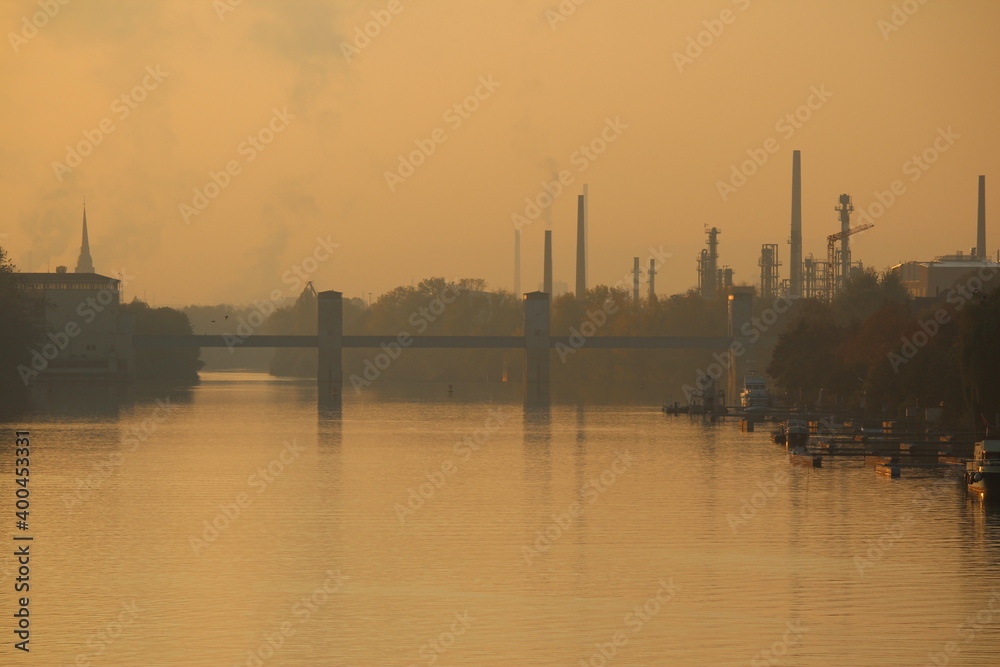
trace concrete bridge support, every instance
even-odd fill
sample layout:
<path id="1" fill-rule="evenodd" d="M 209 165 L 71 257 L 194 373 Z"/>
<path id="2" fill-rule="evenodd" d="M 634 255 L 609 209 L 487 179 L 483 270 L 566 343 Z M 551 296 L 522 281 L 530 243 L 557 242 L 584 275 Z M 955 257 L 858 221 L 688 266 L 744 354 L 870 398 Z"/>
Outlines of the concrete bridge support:
<path id="1" fill-rule="evenodd" d="M 342 356 L 343 340 L 343 300 L 342 293 L 335 291 L 324 291 L 317 294 L 318 308 L 317 346 L 318 350 L 317 382 L 320 396 L 341 396 L 343 384 Z"/>
<path id="2" fill-rule="evenodd" d="M 739 405 L 739 395 L 742 388 L 749 361 L 755 360 L 751 342 L 750 344 L 752 311 L 754 291 L 753 287 L 733 287 L 728 297 L 728 334 L 733 339 L 726 353 L 729 357 L 727 391 L 726 400 L 728 405 Z"/>
<path id="3" fill-rule="evenodd" d="M 525 356 L 524 378 L 525 386 L 525 400 L 529 402 L 547 401 L 549 393 L 551 348 L 550 343 L 550 295 L 543 292 L 531 292 L 523 296 L 524 314 Z"/>

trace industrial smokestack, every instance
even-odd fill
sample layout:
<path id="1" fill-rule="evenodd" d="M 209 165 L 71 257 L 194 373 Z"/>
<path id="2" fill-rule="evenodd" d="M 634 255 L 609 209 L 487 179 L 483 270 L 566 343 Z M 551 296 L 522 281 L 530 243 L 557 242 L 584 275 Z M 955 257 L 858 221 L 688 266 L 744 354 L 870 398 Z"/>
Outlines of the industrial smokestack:
<path id="1" fill-rule="evenodd" d="M 521 238 L 519 229 L 515 229 L 514 269 L 514 292 L 519 300 L 522 294 L 521 289 Z"/>
<path id="2" fill-rule="evenodd" d="M 799 150 L 793 150 L 792 179 L 792 203 L 790 241 L 790 273 L 789 296 L 799 298 L 802 294 L 802 244 L 801 191 L 801 154 Z"/>
<path id="3" fill-rule="evenodd" d="M 849 233 L 851 229 L 850 216 L 854 209 L 851 196 L 846 194 L 841 194 L 839 198 L 840 205 L 835 209 L 840 213 L 841 227 L 841 246 L 840 253 L 839 286 L 845 286 L 850 275 L 851 267 L 852 263 L 849 242 Z"/>
<path id="4" fill-rule="evenodd" d="M 583 184 L 584 210 L 584 269 L 583 276 L 584 284 L 587 285 L 587 272 L 589 265 L 589 184 Z"/>
<path id="5" fill-rule="evenodd" d="M 640 257 L 634 257 L 633 276 L 633 303 L 638 304 L 640 297 Z"/>
<path id="6" fill-rule="evenodd" d="M 577 252 L 576 281 L 576 297 L 578 301 L 583 301 L 585 297 L 586 287 L 586 244 L 585 235 L 586 231 L 585 226 L 586 206 L 585 195 L 578 195 L 578 202 Z"/>
<path id="7" fill-rule="evenodd" d="M 552 276 L 552 230 L 546 230 L 544 241 L 544 263 L 543 286 L 543 292 L 551 296 L 553 287 Z"/>
<path id="8" fill-rule="evenodd" d="M 655 259 L 650 259 L 648 274 L 649 280 L 649 299 L 651 302 L 656 298 L 655 285 L 655 276 L 657 272 L 655 268 Z"/>
<path id="9" fill-rule="evenodd" d="M 979 175 L 978 205 L 977 234 L 977 256 L 981 259 L 986 259 L 987 255 L 986 246 L 986 218 L 985 207 L 986 203 L 985 186 L 985 175 Z"/>

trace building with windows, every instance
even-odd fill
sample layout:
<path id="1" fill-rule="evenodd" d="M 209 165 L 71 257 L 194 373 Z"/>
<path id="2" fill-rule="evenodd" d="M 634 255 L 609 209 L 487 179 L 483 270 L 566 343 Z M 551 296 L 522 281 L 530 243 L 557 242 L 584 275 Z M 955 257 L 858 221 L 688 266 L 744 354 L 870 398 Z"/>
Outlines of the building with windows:
<path id="1" fill-rule="evenodd" d="M 95 375 L 126 376 L 131 373 L 133 364 L 132 342 L 133 322 L 132 315 L 120 311 L 120 280 L 96 273 L 90 251 L 86 215 L 84 210 L 82 242 L 75 273 L 69 273 L 63 265 L 53 273 L 23 273 L 18 274 L 33 299 L 36 317 L 45 329 L 45 337 L 32 354 L 31 370 L 43 375 Z"/>

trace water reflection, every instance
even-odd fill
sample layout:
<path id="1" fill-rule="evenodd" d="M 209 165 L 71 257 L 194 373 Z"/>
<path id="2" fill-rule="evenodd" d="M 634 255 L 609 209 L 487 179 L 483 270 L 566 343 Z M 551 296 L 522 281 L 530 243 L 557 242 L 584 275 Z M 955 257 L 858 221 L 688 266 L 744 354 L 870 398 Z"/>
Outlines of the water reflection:
<path id="1" fill-rule="evenodd" d="M 313 383 L 213 376 L 189 393 L 152 393 L 102 418 L 54 415 L 26 424 L 39 438 L 38 512 L 46 518 L 47 557 L 37 611 L 48 627 L 45 664 L 71 664 L 126 600 L 135 599 L 144 612 L 93 665 L 241 665 L 286 621 L 296 629 L 264 665 L 428 664 L 419 653 L 467 609 L 475 621 L 435 662 L 443 665 L 580 664 L 622 631 L 629 640 L 607 664 L 650 665 L 750 664 L 922 664 L 954 638 L 956 625 L 983 608 L 998 570 L 1000 508 L 966 496 L 964 487 L 938 471 L 887 482 L 853 461 L 833 459 L 820 470 L 789 465 L 785 449 L 768 443 L 766 433 L 739 433 L 734 423 L 667 417 L 651 406 L 573 402 L 525 404 L 519 388 L 457 385 L 449 397 L 445 385 L 388 388 L 344 396 L 339 405 L 321 405 Z M 673 577 L 680 593 L 644 621 L 638 633 L 623 619 Z M 995 665 L 1000 636 L 990 629 L 948 664 Z M 294 610 L 329 578 L 328 569 L 351 577 L 302 618 Z M 106 472 L 85 501 L 67 511 L 60 500 L 96 467 Z M 854 563 L 909 513 L 919 518 L 877 552 L 863 574 Z M 807 628 L 800 641 L 781 643 L 789 624 Z M 279 465 L 286 442 L 294 439 L 302 451 Z M 226 518 L 241 492 L 253 501 Z M 470 438 L 478 447 L 464 457 L 456 444 Z M 734 530 L 728 518 L 746 508 L 745 523 Z M 775 647 L 786 653 L 771 663 L 763 652 Z M 629 452 L 630 464 L 614 467 L 619 452 Z M 585 509 L 571 521 L 565 517 L 575 503 Z M 0 585 L 9 564 L 0 556 Z M 195 553 L 191 538 L 206 540 Z M 912 503 L 926 494 L 927 508 Z M 265 486 L 258 479 L 273 466 Z"/>
<path id="2" fill-rule="evenodd" d="M 552 426 L 551 407 L 547 404 L 526 405 L 523 410 L 522 430 L 524 447 L 523 469 L 526 493 L 531 500 L 529 507 L 539 508 L 549 507 L 551 500 L 552 452 L 551 454 Z"/>

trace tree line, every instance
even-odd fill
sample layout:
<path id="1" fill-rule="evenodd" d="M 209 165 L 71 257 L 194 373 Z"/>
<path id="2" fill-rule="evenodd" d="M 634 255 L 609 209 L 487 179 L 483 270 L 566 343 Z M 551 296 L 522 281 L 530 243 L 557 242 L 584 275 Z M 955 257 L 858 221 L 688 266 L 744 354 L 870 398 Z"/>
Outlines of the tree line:
<path id="1" fill-rule="evenodd" d="M 994 272 L 971 274 L 941 300 L 913 300 L 894 272 L 856 271 L 831 303 L 814 299 L 796 299 L 771 326 L 762 328 L 748 368 L 767 372 L 779 400 L 790 406 L 841 408 L 894 419 L 907 407 L 940 407 L 948 424 L 996 423 L 1000 404 L 1000 290 L 993 289 Z M 394 336 L 388 349 L 344 349 L 345 384 L 360 389 L 388 381 L 475 382 L 521 382 L 523 354 L 520 350 L 410 349 L 405 341 L 416 335 L 523 335 L 523 303 L 513 292 L 491 291 L 482 279 L 447 280 L 437 277 L 388 291 L 369 304 L 360 299 L 344 299 L 344 334 Z M 602 350 L 588 348 L 588 341 L 597 336 L 726 336 L 727 330 L 726 296 L 706 300 L 694 292 L 634 302 L 629 289 L 601 286 L 588 290 L 582 302 L 567 292 L 550 303 L 551 334 L 569 338 L 569 345 L 556 346 L 552 354 L 552 383 L 556 389 L 684 401 L 683 387 L 693 385 L 721 356 L 705 350 Z M 253 333 L 314 335 L 317 328 L 317 294 L 309 284 L 294 301 L 281 306 L 193 306 L 183 309 L 155 308 L 135 298 L 121 309 L 134 315 L 136 334 L 236 333 L 238 324 L 250 322 Z M 276 376 L 314 377 L 317 352 L 309 349 L 228 349 L 136 349 L 136 379 L 194 384 L 205 357 L 213 369 L 239 368 L 269 372 Z M 44 326 L 4 249 L 0 250 L 0 395 L 8 402 L 22 396 L 24 387 L 15 370 L 45 336 Z M 775 300 L 754 298 L 754 316 L 774 309 Z"/>
<path id="2" fill-rule="evenodd" d="M 875 417 L 897 418 L 905 408 L 941 408 L 945 424 L 982 427 L 987 423 L 996 423 L 1000 402 L 1000 351 L 995 344 L 1000 334 L 1000 291 L 993 288 L 996 271 L 987 268 L 985 275 L 973 270 L 941 299 L 912 299 L 895 273 L 869 271 L 854 274 L 832 303 L 808 299 L 797 302 L 776 344 L 768 371 L 790 405 L 839 407 Z"/>

